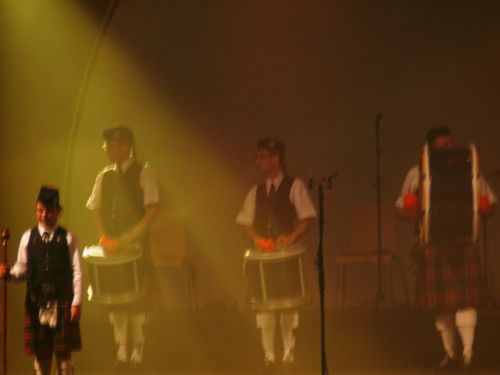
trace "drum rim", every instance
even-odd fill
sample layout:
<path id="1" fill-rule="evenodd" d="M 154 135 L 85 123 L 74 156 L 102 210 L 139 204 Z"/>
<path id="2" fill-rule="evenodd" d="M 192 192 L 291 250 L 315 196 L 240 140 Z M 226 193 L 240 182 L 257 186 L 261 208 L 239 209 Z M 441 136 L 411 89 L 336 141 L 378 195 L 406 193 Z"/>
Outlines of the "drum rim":
<path id="1" fill-rule="evenodd" d="M 145 296 L 146 292 L 145 288 L 141 288 L 140 290 L 132 292 L 123 293 L 118 295 L 110 296 L 92 296 L 89 302 L 98 304 L 113 305 L 125 304 L 133 302 Z"/>
<path id="2" fill-rule="evenodd" d="M 130 261 L 134 261 L 142 257 L 143 254 L 141 250 L 130 250 L 119 252 L 115 254 L 111 255 L 95 256 L 85 253 L 85 247 L 82 257 L 83 260 L 87 262 L 92 264 L 103 265 L 109 265 L 122 264 Z"/>
<path id="3" fill-rule="evenodd" d="M 267 301 L 257 300 L 251 300 L 250 302 L 252 309 L 259 310 L 278 310 L 297 307 L 301 306 L 310 302 L 310 298 L 308 294 L 306 294 L 301 296 L 292 298 L 276 299 Z"/>
<path id="4" fill-rule="evenodd" d="M 306 249 L 305 247 L 295 247 L 297 248 L 292 248 L 280 250 L 273 252 L 265 252 L 251 248 L 246 250 L 244 254 L 244 258 L 248 260 L 280 260 L 294 257 L 299 256 L 305 253 Z"/>

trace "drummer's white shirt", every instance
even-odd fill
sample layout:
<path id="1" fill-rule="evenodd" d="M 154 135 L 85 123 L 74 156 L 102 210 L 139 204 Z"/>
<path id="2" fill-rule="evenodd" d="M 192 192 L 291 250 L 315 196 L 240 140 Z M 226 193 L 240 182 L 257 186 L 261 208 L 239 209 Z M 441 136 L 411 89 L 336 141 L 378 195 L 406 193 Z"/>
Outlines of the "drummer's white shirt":
<path id="1" fill-rule="evenodd" d="M 409 193 L 414 193 L 418 191 L 420 180 L 420 170 L 418 165 L 414 165 L 408 172 L 403 183 L 400 194 L 396 201 L 395 206 L 399 208 L 404 208 L 404 196 Z M 481 196 L 486 196 L 489 200 L 491 205 L 497 202 L 497 198 L 489 185 L 482 175 L 480 175 L 479 180 L 479 190 Z"/>
<path id="2" fill-rule="evenodd" d="M 159 203 L 159 191 L 158 186 L 154 172 L 147 162 L 142 167 L 139 178 L 139 183 L 143 193 L 143 205 L 145 206 Z M 110 170 L 117 170 L 117 164 L 113 164 L 106 167 L 97 175 L 93 189 L 93 190 L 87 202 L 86 207 L 91 210 L 100 209 L 101 204 L 102 186 L 102 181 L 104 173 Z M 121 166 L 122 173 L 125 173 L 127 169 L 131 166 L 135 159 L 129 158 Z"/>
<path id="3" fill-rule="evenodd" d="M 298 220 L 302 220 L 316 217 L 316 211 L 305 184 L 300 178 L 295 178 L 290 189 L 289 199 L 291 204 L 294 206 L 296 211 Z M 242 208 L 236 219 L 236 223 L 243 225 L 252 226 L 255 218 L 257 185 L 255 185 L 250 190 L 247 195 Z M 284 177 L 283 173 L 280 173 L 275 179 L 274 181 L 268 178 L 266 180 L 266 191 L 268 194 L 272 183 L 277 191 Z"/>
<path id="4" fill-rule="evenodd" d="M 72 303 L 73 306 L 77 306 L 81 305 L 82 284 L 83 284 L 82 272 L 82 268 L 79 253 L 78 243 L 76 237 L 68 231 L 66 237 L 69 249 L 69 256 L 71 265 L 73 272 L 73 291 L 74 295 Z M 27 263 L 27 250 L 31 229 L 27 229 L 23 234 L 20 241 L 17 260 L 15 264 L 10 271 L 11 276 L 18 280 L 22 280 L 26 277 Z M 38 230 L 41 237 L 45 231 L 49 233 L 49 239 L 52 240 L 55 231 L 57 227 L 49 228 L 44 227 L 42 223 L 38 223 Z"/>

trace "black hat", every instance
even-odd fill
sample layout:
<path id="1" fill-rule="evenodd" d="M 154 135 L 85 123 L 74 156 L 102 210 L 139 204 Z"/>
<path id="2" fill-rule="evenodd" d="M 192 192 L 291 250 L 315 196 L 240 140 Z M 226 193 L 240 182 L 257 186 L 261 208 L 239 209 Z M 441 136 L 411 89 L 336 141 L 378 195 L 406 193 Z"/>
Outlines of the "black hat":
<path id="1" fill-rule="evenodd" d="M 130 144 L 133 144 L 133 138 L 134 140 L 133 132 L 127 127 L 123 125 L 117 125 L 110 128 L 104 129 L 102 133 L 103 138 L 107 141 L 112 140 L 119 140 L 124 141 Z"/>
<path id="2" fill-rule="evenodd" d="M 269 151 L 270 153 L 279 155 L 281 159 L 284 159 L 285 153 L 285 148 L 283 142 L 276 138 L 262 138 L 257 141 L 257 150 L 261 150 L 264 149 Z"/>
<path id="3" fill-rule="evenodd" d="M 37 201 L 42 203 L 44 206 L 48 208 L 59 207 L 59 191 L 51 186 L 47 185 L 48 186 L 42 186 L 40 189 L 37 199 Z"/>
<path id="4" fill-rule="evenodd" d="M 441 126 L 430 129 L 427 133 L 426 138 L 428 144 L 430 144 L 437 138 L 441 136 L 451 136 L 451 132 L 448 126 Z"/>

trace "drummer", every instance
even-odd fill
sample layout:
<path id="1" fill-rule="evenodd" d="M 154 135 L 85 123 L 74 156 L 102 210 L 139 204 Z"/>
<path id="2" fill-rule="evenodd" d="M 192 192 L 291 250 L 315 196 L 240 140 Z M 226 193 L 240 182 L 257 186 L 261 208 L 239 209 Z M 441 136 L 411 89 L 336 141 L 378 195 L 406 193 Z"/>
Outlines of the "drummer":
<path id="1" fill-rule="evenodd" d="M 157 182 L 153 172 L 147 163 L 143 164 L 136 160 L 134 145 L 134 135 L 128 127 L 120 124 L 104 130 L 102 134 L 104 139 L 104 149 L 112 164 L 107 166 L 98 174 L 91 194 L 86 205 L 92 211 L 97 230 L 100 236 L 103 247 L 109 246 L 111 251 L 116 246 L 128 247 L 135 244 L 141 244 L 143 249 L 147 246 L 148 228 L 157 215 L 159 208 L 159 194 Z M 111 307 L 109 318 L 113 327 L 114 337 L 117 348 L 115 367 L 122 370 L 129 365 L 134 368 L 139 367 L 143 361 L 143 350 L 145 338 L 144 327 L 146 320 L 146 310 L 144 300 L 137 303 L 115 305 Z M 127 350 L 128 332 L 127 327 L 130 323 L 133 341 L 132 351 L 129 357 Z M 144 256 L 147 266 L 148 252 L 144 250 Z"/>
<path id="2" fill-rule="evenodd" d="M 434 371 L 447 371 L 463 367 L 467 370 L 471 370 L 475 329 L 477 321 L 477 307 L 480 303 L 482 292 L 480 269 L 479 248 L 472 242 L 459 247 L 463 256 L 453 256 L 451 261 L 443 248 L 435 249 L 431 247 L 424 248 L 417 270 L 417 281 L 416 304 L 419 309 L 436 312 L 435 325 L 440 335 L 445 354 L 442 360 L 434 366 Z M 412 218 L 418 221 L 420 213 L 420 204 L 417 194 L 420 187 L 420 171 L 417 165 L 408 171 L 399 196 L 396 202 L 396 207 L 400 215 L 404 218 Z M 428 130 L 426 139 L 428 147 L 435 151 L 450 149 L 454 147 L 454 141 L 450 130 L 446 125 Z M 492 215 L 497 199 L 484 178 L 479 177 L 479 190 L 480 194 L 479 211 L 482 216 Z M 462 354 L 457 354 L 456 339 L 457 333 L 461 340 L 462 346 Z M 435 281 L 430 284 L 428 280 Z"/>
<path id="3" fill-rule="evenodd" d="M 242 226 L 245 233 L 256 248 L 266 246 L 270 238 L 278 249 L 285 250 L 295 244 L 308 231 L 316 216 L 316 211 L 304 183 L 301 179 L 289 176 L 285 164 L 285 148 L 283 143 L 275 138 L 266 138 L 257 140 L 256 164 L 264 179 L 261 183 L 252 187 L 247 195 L 242 208 L 235 221 Z M 257 327 L 261 329 L 261 337 L 264 354 L 264 372 L 270 373 L 276 370 L 275 339 L 276 313 L 272 311 L 259 311 L 256 316 Z M 283 343 L 283 350 L 282 363 L 284 367 L 292 367 L 294 360 L 293 352 L 295 343 L 294 329 L 298 327 L 299 315 L 297 310 L 291 309 L 279 311 L 281 332 Z"/>

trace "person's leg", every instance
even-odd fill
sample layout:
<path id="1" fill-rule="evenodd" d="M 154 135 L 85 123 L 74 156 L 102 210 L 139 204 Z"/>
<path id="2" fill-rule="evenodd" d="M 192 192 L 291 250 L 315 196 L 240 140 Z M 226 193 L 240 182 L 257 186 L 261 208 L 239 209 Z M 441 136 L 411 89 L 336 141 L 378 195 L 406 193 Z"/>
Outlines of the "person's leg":
<path id="1" fill-rule="evenodd" d="M 298 328 L 299 322 L 299 314 L 297 310 L 287 310 L 281 312 L 280 317 L 280 322 L 282 338 L 283 346 L 283 362 L 287 362 L 292 363 L 294 358 L 293 357 L 293 353 L 295 342 L 294 329 Z"/>
<path id="2" fill-rule="evenodd" d="M 471 308 L 459 309 L 456 313 L 455 319 L 457 328 L 463 345 L 463 358 L 464 364 L 467 368 L 471 365 L 473 353 L 473 346 L 475 333 L 475 329 L 477 322 L 477 310 L 472 307 Z"/>
<path id="3" fill-rule="evenodd" d="M 261 311 L 256 314 L 256 320 L 257 326 L 261 331 L 261 340 L 265 356 L 265 360 L 274 363 L 275 361 L 275 336 L 276 316 L 274 312 L 266 311 Z"/>
<path id="4" fill-rule="evenodd" d="M 436 372 L 439 371 L 454 371 L 458 369 L 460 363 L 457 361 L 456 348 L 456 337 L 455 314 L 451 312 L 443 312 L 436 315 L 435 325 L 437 330 L 440 334 L 445 355 L 433 368 L 432 370 Z"/>
<path id="5" fill-rule="evenodd" d="M 126 363 L 128 359 L 127 352 L 127 334 L 128 318 L 128 314 L 124 311 L 113 311 L 109 313 L 109 320 L 113 327 L 114 337 L 115 343 L 117 346 L 117 351 L 116 360 L 117 364 L 120 363 Z"/>
<path id="6" fill-rule="evenodd" d="M 436 317 L 435 323 L 437 331 L 440 333 L 442 342 L 443 348 L 446 354 L 450 358 L 456 358 L 456 331 L 454 314 L 450 312 L 442 312 L 444 313 L 439 313 Z"/>
<path id="7" fill-rule="evenodd" d="M 56 353 L 57 373 L 59 375 L 73 375 L 74 373 L 73 365 L 71 356 L 71 352 L 66 352 L 64 353 Z"/>
<path id="8" fill-rule="evenodd" d="M 143 311 L 132 315 L 130 319 L 131 321 L 131 327 L 133 342 L 134 345 L 130 359 L 130 363 L 138 365 L 143 363 L 143 349 L 145 338 L 145 332 L 144 328 L 146 321 L 146 315 Z"/>
<path id="9" fill-rule="evenodd" d="M 33 343 L 33 347 L 36 348 L 34 352 L 34 370 L 35 375 L 50 375 L 51 371 L 52 362 L 52 358 L 54 351 L 54 340 L 53 331 L 45 327 L 38 326 L 30 332 L 33 338 L 36 338 Z"/>
<path id="10" fill-rule="evenodd" d="M 52 362 L 52 355 L 48 356 L 44 354 L 45 355 L 36 354 L 34 360 L 34 371 L 35 375 L 50 375 Z"/>

